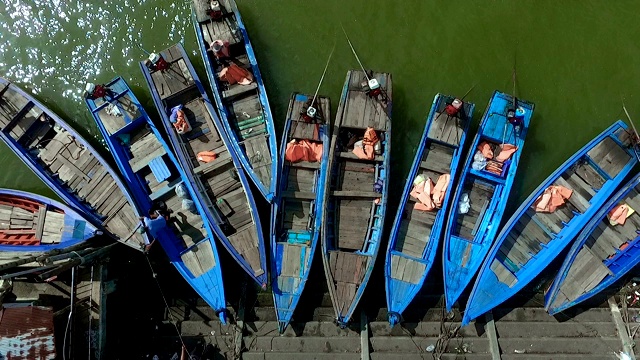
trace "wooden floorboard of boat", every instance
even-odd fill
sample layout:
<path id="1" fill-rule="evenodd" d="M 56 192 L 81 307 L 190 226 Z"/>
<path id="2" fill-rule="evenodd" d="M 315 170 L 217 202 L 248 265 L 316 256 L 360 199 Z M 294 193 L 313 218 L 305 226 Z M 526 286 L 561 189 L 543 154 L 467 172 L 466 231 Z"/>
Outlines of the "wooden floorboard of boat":
<path id="1" fill-rule="evenodd" d="M 391 256 L 391 277 L 394 279 L 410 283 L 416 285 L 419 283 L 421 278 L 424 273 L 426 266 L 424 263 L 411 259 L 393 254 Z"/>
<path id="2" fill-rule="evenodd" d="M 621 147 L 610 137 L 607 137 L 592 149 L 588 152 L 588 156 L 606 173 L 612 178 L 616 177 L 621 170 L 626 166 L 631 156 L 626 150 Z"/>
<path id="3" fill-rule="evenodd" d="M 429 130 L 428 137 L 432 139 L 436 140 L 456 146 L 459 146 L 464 130 L 460 125 L 460 120 L 456 117 L 452 117 L 444 113 L 436 112 L 434 115 L 434 120 Z"/>

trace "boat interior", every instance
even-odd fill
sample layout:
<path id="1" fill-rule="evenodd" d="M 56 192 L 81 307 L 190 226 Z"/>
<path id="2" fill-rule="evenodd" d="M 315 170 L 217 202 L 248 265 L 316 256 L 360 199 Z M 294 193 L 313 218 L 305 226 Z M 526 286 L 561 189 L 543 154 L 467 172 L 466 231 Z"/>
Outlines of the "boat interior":
<path id="1" fill-rule="evenodd" d="M 408 195 L 403 209 L 402 217 L 391 256 L 391 277 L 398 280 L 414 284 L 418 284 L 427 266 L 424 262 L 428 246 L 432 240 L 431 231 L 438 213 L 445 210 L 438 208 L 429 211 L 419 210 L 414 207 L 420 200 Z M 464 130 L 464 120 L 458 117 L 464 116 L 469 105 L 467 103 L 458 116 L 449 116 L 443 111 L 448 101 L 440 101 L 427 136 L 425 147 L 421 156 L 416 176 L 422 175 L 426 178 L 430 178 L 435 184 L 441 175 L 450 173 L 455 150 L 459 147 Z"/>
<path id="2" fill-rule="evenodd" d="M 6 194 L 1 194 L 0 199 L 0 245 L 7 245 L 30 246 L 59 244 L 64 241 L 75 240 L 84 240 L 94 232 L 85 230 L 95 229 L 85 221 L 65 214 L 64 211 L 53 206 L 25 198 Z"/>
<path id="3" fill-rule="evenodd" d="M 204 202 L 218 221 L 221 232 L 225 234 L 229 245 L 235 249 L 246 262 L 256 277 L 265 274 L 261 261 L 259 248 L 260 236 L 255 222 L 248 197 L 228 148 L 217 127 L 201 93 L 192 76 L 179 49 L 175 45 L 162 53 L 170 68 L 163 71 L 150 71 L 153 82 L 166 110 L 181 105 L 191 129 L 183 134 L 176 134 L 180 142 L 179 147 L 189 162 L 186 166 L 195 174 Z M 183 85 L 175 88 L 166 88 L 163 84 L 172 82 Z"/>
<path id="4" fill-rule="evenodd" d="M 235 14 L 229 0 L 219 0 L 222 13 L 220 19 L 213 19 L 208 13 L 210 6 L 210 1 L 204 0 L 194 0 L 194 9 L 207 50 L 217 40 L 228 43 L 229 56 L 221 59 L 217 58 L 211 49 L 207 51 L 209 62 L 215 76 L 218 88 L 221 101 L 225 104 L 225 109 L 220 109 L 222 120 L 227 121 L 233 132 L 230 137 L 236 140 L 245 154 L 244 155 L 259 180 L 268 189 L 272 179 L 272 156 L 269 144 L 270 140 L 266 117 L 260 97 L 260 89 L 254 78 L 254 69 L 247 54 L 246 45 L 242 32 L 238 27 Z M 228 70 L 233 64 L 249 73 L 252 81 L 248 84 L 232 83 L 221 79 L 222 72 Z"/>
<path id="5" fill-rule="evenodd" d="M 380 242 L 380 227 L 383 221 L 384 212 L 381 193 L 374 191 L 374 184 L 380 180 L 384 183 L 384 177 L 388 176 L 384 167 L 384 153 L 388 151 L 388 140 L 385 135 L 390 121 L 387 112 L 386 101 L 368 96 L 362 85 L 368 80 L 362 71 L 351 71 L 347 96 L 341 105 L 342 113 L 337 114 L 334 139 L 337 143 L 332 142 L 333 158 L 331 164 L 331 185 L 326 187 L 330 190 L 325 227 L 327 231 L 325 235 L 331 273 L 335 286 L 335 296 L 334 305 L 341 314 L 349 310 L 358 289 L 364 280 L 371 257 L 375 253 Z M 372 160 L 361 159 L 352 152 L 355 141 L 364 138 L 365 130 L 370 127 L 374 129 L 381 144 L 380 151 L 376 153 Z M 376 74 L 379 84 L 391 84 L 387 74 Z"/>
<path id="6" fill-rule="evenodd" d="M 573 219 L 584 213 L 590 206 L 590 200 L 602 187 L 605 182 L 617 176 L 630 160 L 632 156 L 626 151 L 629 141 L 627 136 L 622 138 L 614 135 L 606 137 L 578 159 L 555 179 L 551 185 L 560 185 L 573 191 L 565 203 L 552 212 L 538 212 L 532 207 L 527 210 L 514 225 L 499 249 L 497 257 L 492 263 L 491 268 L 501 282 L 511 286 L 517 282 L 516 273 L 541 251 L 548 248 L 548 244 L 560 234 L 564 228 L 568 227 Z M 581 283 L 581 279 L 575 278 L 574 282 Z"/>
<path id="7" fill-rule="evenodd" d="M 317 221 L 315 217 L 319 203 L 316 198 L 324 194 L 317 194 L 318 181 L 323 181 L 320 177 L 320 162 L 303 161 L 293 162 L 285 161 L 281 178 L 281 199 L 279 213 L 276 222 L 276 243 L 278 256 L 281 256 L 281 267 L 277 276 L 278 290 L 283 293 L 292 293 L 297 289 L 301 278 L 306 278 L 308 269 L 311 265 L 310 258 L 312 247 L 316 244 L 313 239 L 319 236 L 320 228 L 316 228 Z M 328 98 L 318 97 L 314 106 L 317 110 L 316 116 L 308 121 L 303 117 L 311 103 L 312 97 L 297 95 L 292 99 L 288 113 L 289 126 L 286 142 L 294 140 L 305 140 L 322 145 L 322 133 L 327 131 L 325 124 L 330 120 L 330 102 Z"/>
<path id="8" fill-rule="evenodd" d="M 36 104 L 9 85 L 0 83 L 0 126 L 3 137 L 33 162 L 66 192 L 93 214 L 109 232 L 135 247 L 139 248 L 144 242 L 141 235 L 131 233 L 138 223 L 138 216 L 112 176 L 94 154 L 93 150 L 60 125 Z"/>
<path id="9" fill-rule="evenodd" d="M 138 104 L 129 91 L 125 91 L 100 108 L 102 99 L 97 101 L 97 111 L 94 112 L 107 131 L 111 133 L 110 140 L 113 145 L 120 147 L 119 154 L 124 154 L 128 158 L 119 160 L 127 166 L 144 191 L 151 203 L 151 207 L 169 218 L 169 222 L 176 236 L 171 238 L 182 240 L 172 244 L 174 249 L 169 250 L 162 244 L 171 259 L 178 255 L 195 278 L 215 267 L 215 258 L 209 241 L 204 241 L 208 236 L 202 216 L 192 210 L 183 208 L 183 197 L 179 196 L 176 187 L 182 183 L 182 178 L 169 157 L 164 146 L 147 126 L 146 119 L 139 110 L 134 111 L 131 104 Z"/>

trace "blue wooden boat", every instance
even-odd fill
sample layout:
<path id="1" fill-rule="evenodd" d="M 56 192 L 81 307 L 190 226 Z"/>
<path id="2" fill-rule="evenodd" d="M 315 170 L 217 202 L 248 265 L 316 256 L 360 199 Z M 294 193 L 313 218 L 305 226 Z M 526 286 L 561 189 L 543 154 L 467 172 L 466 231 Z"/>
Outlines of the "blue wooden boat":
<path id="1" fill-rule="evenodd" d="M 170 68 L 163 70 L 152 70 L 142 62 L 141 68 L 164 127 L 177 159 L 192 187 L 196 189 L 195 198 L 204 208 L 206 216 L 216 236 L 247 274 L 265 290 L 267 286 L 267 270 L 264 239 L 260 220 L 251 188 L 237 156 L 233 151 L 229 151 L 231 141 L 227 136 L 209 98 L 182 45 L 177 44 L 161 52 L 160 55 Z M 171 121 L 172 109 L 180 107 L 191 130 L 180 134 Z"/>
<path id="2" fill-rule="evenodd" d="M 394 325 L 400 322 L 402 313 L 411 302 L 421 288 L 434 261 L 443 229 L 444 220 L 451 198 L 466 136 L 475 105 L 471 103 L 463 103 L 459 100 L 454 103 L 455 97 L 438 94 L 434 98 L 412 166 L 410 170 L 390 234 L 385 263 L 386 297 L 390 324 Z M 414 185 L 414 180 L 419 176 L 437 182 L 440 177 L 450 175 L 450 180 L 446 188 L 446 194 L 439 205 L 428 211 L 415 207 L 421 202 L 410 194 Z"/>
<path id="3" fill-rule="evenodd" d="M 351 70 L 347 74 L 331 136 L 328 170 L 325 182 L 325 197 L 322 208 L 326 209 L 322 230 L 322 257 L 330 295 L 332 299 L 337 323 L 343 327 L 349 322 L 369 280 L 381 242 L 386 209 L 389 183 L 392 82 L 391 75 L 387 73 L 366 74 L 359 70 Z M 362 137 L 374 130 L 377 141 L 371 160 L 362 159 L 353 153 L 355 141 Z M 377 87 L 370 88 L 377 81 Z"/>
<path id="4" fill-rule="evenodd" d="M 193 0 L 193 9 L 192 16 L 198 43 L 220 117 L 231 142 L 232 147 L 247 173 L 268 202 L 272 202 L 276 191 L 278 165 L 277 142 L 274 123 L 267 96 L 254 51 L 234 0 L 222 0 L 213 2 L 206 0 Z M 221 74 L 232 68 L 241 69 L 247 72 L 247 84 L 229 82 L 221 80 Z M 222 46 L 221 52 L 214 52 L 218 44 Z M 214 3 L 218 6 L 214 9 L 210 6 Z"/>
<path id="5" fill-rule="evenodd" d="M 504 226 L 490 252 L 483 264 L 467 304 L 463 319 L 463 325 L 506 301 L 534 279 L 541 272 L 562 252 L 593 217 L 618 187 L 637 162 L 626 124 L 619 120 L 573 155 L 543 182 L 520 206 Z M 542 207 L 542 202 L 537 200 L 546 192 L 550 195 L 551 186 L 560 186 L 572 191 L 564 205 L 559 206 L 552 212 L 544 212 L 535 209 Z"/>
<path id="6" fill-rule="evenodd" d="M 169 220 L 167 229 L 157 234 L 156 240 L 161 244 L 169 259 L 183 277 L 202 298 L 216 311 L 222 322 L 226 322 L 226 305 L 219 258 L 210 225 L 206 219 L 202 205 L 196 199 L 196 191 L 178 164 L 177 160 L 144 109 L 127 84 L 122 78 L 118 77 L 104 85 L 106 96 L 94 98 L 91 94 L 85 98 L 85 102 L 97 124 L 123 176 L 129 185 L 138 208 L 149 212 L 153 210 Z"/>
<path id="7" fill-rule="evenodd" d="M 125 244 L 142 251 L 145 241 L 145 236 L 134 231 L 138 223 L 138 218 L 141 214 L 132 199 L 128 189 L 121 180 L 117 173 L 89 143 L 57 115 L 31 96 L 7 80 L 0 78 L 0 139 L 58 196 L 75 210 L 83 214 L 92 225 L 112 236 Z"/>
<path id="8" fill-rule="evenodd" d="M 553 315 L 582 302 L 592 297 L 615 283 L 623 277 L 640 262 L 640 236 L 637 232 L 640 228 L 640 216 L 637 212 L 640 208 L 640 174 L 638 174 L 615 194 L 607 202 L 586 225 L 573 243 L 566 258 L 551 287 L 545 295 L 545 306 L 548 312 Z M 624 224 L 618 223 L 607 215 L 616 210 L 621 206 L 627 206 L 626 214 L 620 213 L 625 219 Z M 625 211 L 623 207 L 619 209 Z"/>
<path id="9" fill-rule="evenodd" d="M 517 171 L 534 108 L 534 104 L 518 99 L 514 100 L 512 96 L 495 90 L 484 114 L 464 165 L 449 214 L 444 237 L 443 265 L 445 288 L 446 309 L 450 312 L 454 304 L 473 279 L 489 250 L 496 236 Z M 501 155 L 501 149 L 508 149 L 507 145 L 514 145 L 517 150 L 508 157 Z M 479 150 L 487 147 L 493 155 L 484 154 Z M 517 127 L 512 122 L 518 123 Z"/>
<path id="10" fill-rule="evenodd" d="M 45 252 L 56 249 L 63 249 L 72 247 L 102 233 L 86 217 L 68 206 L 44 196 L 22 191 L 7 189 L 0 189 L 0 253 L 24 253 Z"/>
<path id="11" fill-rule="evenodd" d="M 290 100 L 280 151 L 281 174 L 276 198 L 272 205 L 271 218 L 271 265 L 272 289 L 280 333 L 284 332 L 290 321 L 306 284 L 319 238 L 324 212 L 322 206 L 325 194 L 325 181 L 328 167 L 330 106 L 329 98 L 304 94 L 294 93 Z M 322 156 L 320 162 L 303 160 L 293 162 L 287 161 L 285 157 L 287 145 L 291 142 L 304 141 L 322 145 Z M 309 106 L 316 110 L 315 115 L 310 117 L 307 113 Z"/>

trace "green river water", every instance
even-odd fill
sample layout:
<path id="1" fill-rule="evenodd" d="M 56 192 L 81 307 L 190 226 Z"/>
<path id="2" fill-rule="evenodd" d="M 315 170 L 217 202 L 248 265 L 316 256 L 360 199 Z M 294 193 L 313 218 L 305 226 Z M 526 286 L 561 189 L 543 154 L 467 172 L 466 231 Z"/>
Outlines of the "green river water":
<path id="1" fill-rule="evenodd" d="M 411 163 L 433 96 L 438 92 L 460 96 L 475 85 L 466 100 L 476 103 L 474 129 L 494 89 L 512 92 L 512 71 L 517 68 L 517 96 L 537 104 L 510 206 L 515 205 L 572 153 L 615 120 L 623 117 L 621 95 L 625 98 L 630 113 L 640 118 L 640 71 L 635 67 L 640 51 L 636 42 L 640 34 L 636 13 L 640 4 L 632 0 L 503 1 L 349 0 L 345 1 L 239 0 L 238 4 L 252 40 L 267 88 L 277 127 L 281 130 L 289 97 L 292 91 L 314 92 L 328 55 L 335 43 L 335 52 L 320 92 L 331 97 L 336 109 L 346 70 L 359 67 L 340 29 L 343 24 L 366 68 L 393 73 L 392 179 L 394 191 L 399 192 Z M 159 50 L 181 40 L 204 77 L 191 23 L 189 1 L 169 2 L 134 0 L 108 2 L 65 0 L 5 0 L 0 13 L 0 74 L 35 93 L 38 98 L 97 141 L 99 134 L 80 98 L 85 82 L 105 82 L 117 75 L 124 76 L 153 115 L 152 103 L 138 67 L 138 61 L 146 56 L 142 49 Z M 2 144 L 0 157 L 0 186 L 51 194 L 49 190 Z"/>

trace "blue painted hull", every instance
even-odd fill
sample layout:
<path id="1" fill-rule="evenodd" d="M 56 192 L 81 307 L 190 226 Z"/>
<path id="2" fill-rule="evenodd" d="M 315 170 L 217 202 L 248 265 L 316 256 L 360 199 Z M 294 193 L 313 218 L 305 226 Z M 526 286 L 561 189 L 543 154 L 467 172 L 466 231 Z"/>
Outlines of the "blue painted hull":
<path id="1" fill-rule="evenodd" d="M 234 0 L 228 0 L 232 7 L 226 11 L 232 11 L 234 15 L 225 20 L 237 24 L 237 31 L 241 34 L 244 46 L 250 65 L 251 72 L 257 85 L 258 95 L 262 108 L 262 115 L 264 119 L 267 132 L 268 146 L 272 161 L 270 166 L 271 182 L 263 183 L 252 166 L 241 140 L 232 125 L 230 119 L 235 116 L 233 110 L 225 100 L 223 96 L 224 86 L 216 74 L 216 61 L 208 50 L 208 46 L 194 12 L 192 18 L 197 39 L 204 65 L 220 117 L 228 136 L 231 141 L 232 148 L 237 155 L 248 175 L 268 202 L 272 202 L 275 196 L 277 181 L 277 172 L 280 168 L 278 164 L 277 148 L 277 140 L 273 118 L 262 77 L 258 65 L 257 60 L 246 29 Z"/>
<path id="2" fill-rule="evenodd" d="M 33 172 L 43 182 L 59 197 L 75 211 L 84 215 L 93 225 L 107 234 L 140 251 L 142 250 L 141 244 L 143 240 L 142 236 L 132 236 L 127 229 L 118 228 L 111 231 L 105 222 L 110 218 L 91 206 L 86 196 L 82 196 L 79 191 L 75 191 L 62 180 L 57 172 L 53 172 L 38 156 L 35 147 L 27 147 L 12 137 L 10 132 L 0 131 L 0 138 Z M 11 92 L 26 99 L 29 103 L 33 104 L 33 109 L 39 109 L 61 129 L 66 133 L 70 140 L 87 150 L 99 165 L 93 169 L 100 167 L 111 177 L 116 185 L 115 189 L 121 191 L 125 201 L 123 208 L 128 206 L 135 217 L 141 215 L 133 200 L 129 191 L 116 172 L 102 156 L 80 135 L 68 124 L 52 111 L 27 93 L 7 80 L 0 78 L 0 88 L 8 87 L 6 91 Z M 84 175 L 92 180 L 100 170 Z M 51 140 L 43 140 L 38 145 Z"/>
<path id="3" fill-rule="evenodd" d="M 482 119 L 478 131 L 470 148 L 448 217 L 444 238 L 443 265 L 445 288 L 446 309 L 450 312 L 454 304 L 471 282 L 481 265 L 495 239 L 515 177 L 522 153 L 532 114 L 535 105 L 518 99 L 517 105 L 526 111 L 519 133 L 508 121 L 506 115 L 508 110 L 513 104 L 512 96 L 496 91 L 493 95 Z M 473 169 L 474 156 L 479 145 L 483 140 L 499 144 L 503 143 L 517 146 L 517 151 L 511 155 L 509 168 L 501 176 L 482 170 Z M 492 191 L 492 196 L 475 199 L 471 197 L 472 207 L 467 215 L 461 215 L 458 210 L 462 194 L 466 193 L 471 186 L 475 188 L 476 184 Z M 471 230 L 466 232 L 462 230 L 467 217 L 474 212 L 473 201 L 485 201 L 484 205 L 477 214 L 478 218 Z"/>
<path id="4" fill-rule="evenodd" d="M 64 225 L 59 243 L 35 245 L 16 245 L 0 244 L 0 252 L 30 252 L 45 252 L 56 249 L 64 249 L 81 243 L 95 236 L 98 229 L 90 223 L 86 217 L 66 205 L 46 197 L 32 193 L 9 189 L 0 189 L 0 203 L 12 205 L 12 198 L 17 198 L 31 202 L 35 202 L 41 206 L 47 206 L 61 210 L 64 214 Z"/>
<path id="5" fill-rule="evenodd" d="M 178 162 L 167 143 L 163 140 L 160 132 L 153 123 L 146 112 L 125 81 L 119 77 L 106 84 L 113 94 L 106 97 L 107 101 L 101 104 L 87 98 L 85 102 L 104 138 L 121 172 L 131 188 L 137 206 L 141 209 L 151 210 L 154 192 L 149 188 L 148 181 L 142 174 L 142 169 L 135 171 L 130 163 L 132 156 L 129 146 L 125 144 L 140 133 L 144 133 L 148 129 L 153 134 L 154 140 L 160 144 L 170 162 L 168 170 L 177 178 L 171 182 L 182 182 L 193 200 L 195 192 L 182 169 L 178 166 Z M 206 237 L 197 243 L 186 248 L 180 245 L 183 240 L 173 231 L 168 229 L 159 234 L 155 240 L 161 244 L 169 259 L 183 277 L 192 287 L 218 314 L 222 322 L 226 323 L 226 304 L 220 264 L 216 247 L 212 236 Z M 184 262 L 182 255 L 205 243 L 209 243 L 213 254 L 213 265 L 209 270 L 198 276 L 194 275 Z M 107 106 L 115 106 L 122 115 L 124 124 L 121 128 L 108 130 L 106 126 L 101 120 L 99 113 Z M 122 103 L 132 104 L 137 111 L 135 118 L 131 117 L 129 112 L 123 107 Z M 203 226 L 207 234 L 213 233 L 207 220 L 203 217 Z M 199 214 L 203 214 L 204 210 L 199 202 L 195 201 L 195 205 Z"/>
<path id="6" fill-rule="evenodd" d="M 402 312 L 408 307 L 422 287 L 435 259 L 443 229 L 445 216 L 451 200 L 462 155 L 468 129 L 475 108 L 475 104 L 466 104 L 463 110 L 466 115 L 462 119 L 450 118 L 445 114 L 440 115 L 447 103 L 451 103 L 455 98 L 438 94 L 434 98 L 414 160 L 406 182 L 390 235 L 385 264 L 386 297 L 389 316 L 389 321 L 392 326 L 400 322 Z M 426 245 L 421 257 L 411 256 L 395 249 L 399 241 L 401 225 L 404 217 L 405 207 L 412 206 L 407 204 L 413 184 L 423 160 L 430 150 L 433 143 L 452 149 L 452 154 L 449 173 L 451 177 L 441 209 L 437 211 L 430 232 L 426 237 Z M 392 269 L 392 255 L 402 256 L 424 265 L 424 269 L 417 283 L 393 278 Z M 463 132 L 458 141 L 457 146 L 432 139 L 428 136 L 436 120 L 445 121 L 462 121 Z"/>
<path id="7" fill-rule="evenodd" d="M 615 194 L 607 202 L 587 224 L 573 243 L 551 287 L 545 295 L 545 306 L 549 314 L 553 315 L 587 300 L 617 282 L 640 263 L 640 236 L 636 233 L 635 238 L 629 238 L 624 249 L 617 248 L 611 257 L 603 262 L 595 263 L 590 263 L 581 271 L 592 272 L 596 268 L 604 264 L 611 272 L 594 287 L 589 289 L 575 299 L 558 303 L 554 301 L 563 284 L 567 281 L 567 277 L 572 269 L 575 260 L 581 251 L 589 251 L 585 248 L 590 237 L 603 221 L 607 221 L 607 214 L 620 203 L 625 203 L 633 191 L 638 192 L 640 188 L 640 174 L 638 174 L 625 185 Z"/>
<path id="8" fill-rule="evenodd" d="M 467 305 L 463 320 L 463 325 L 497 306 L 510 298 L 532 281 L 538 275 L 565 249 L 615 191 L 637 162 L 633 149 L 623 143 L 622 135 L 626 134 L 627 126 L 619 120 L 590 142 L 570 158 L 545 180 L 521 205 L 503 227 L 495 243 L 483 264 Z M 532 207 L 537 198 L 552 184 L 557 184 L 560 179 L 572 170 L 572 166 L 584 164 L 594 168 L 596 172 L 604 181 L 599 189 L 591 188 L 593 193 L 586 208 L 579 211 L 572 210 L 570 214 L 571 218 L 559 224 L 544 223 Z M 624 154 L 627 161 L 620 164 L 613 177 L 597 166 L 596 161 L 603 160 L 599 158 L 594 159 L 589 156 L 591 150 L 602 144 L 608 143 L 607 149 Z M 533 252 L 522 253 L 520 241 L 514 244 L 505 241 L 514 237 L 526 239 L 526 235 L 535 233 L 544 235 L 545 242 L 536 244 L 537 250 Z M 515 250 L 520 251 L 517 255 L 526 257 L 527 261 L 514 261 Z M 522 229 L 520 220 L 527 218 L 526 231 Z"/>
<path id="9" fill-rule="evenodd" d="M 307 189 L 315 193 L 315 199 L 303 201 L 285 198 L 283 193 L 288 190 L 289 177 L 297 177 L 297 171 L 290 166 L 291 164 L 285 160 L 285 153 L 288 142 L 295 138 L 289 134 L 295 121 L 301 115 L 293 112 L 295 103 L 304 104 L 311 100 L 314 96 L 294 93 L 291 98 L 281 144 L 280 155 L 281 174 L 276 198 L 272 205 L 271 218 L 271 265 L 272 287 L 275 307 L 280 333 L 284 332 L 291 319 L 307 281 L 320 235 L 324 212 L 322 205 L 325 194 L 325 180 L 327 172 L 330 142 L 329 138 L 330 106 L 328 98 L 317 98 L 315 103 L 319 103 L 323 115 L 324 123 L 318 124 L 318 134 L 323 147 L 322 159 L 317 169 L 307 171 L 314 172 L 313 189 Z M 284 227 L 287 219 L 292 219 L 299 211 L 299 206 L 309 206 L 309 222 L 306 229 L 293 229 Z M 283 265 L 284 257 L 289 246 L 299 246 L 300 254 L 298 258 L 298 274 L 289 274 Z M 292 209 L 287 207 L 288 202 L 296 208 Z M 293 263 L 291 259 L 287 259 L 287 263 Z"/>
<path id="10" fill-rule="evenodd" d="M 375 73 L 371 76 L 377 79 L 380 86 L 385 92 L 387 99 L 386 105 L 382 106 L 377 101 L 378 111 L 383 114 L 385 131 L 379 131 L 384 134 L 380 139 L 382 146 L 382 163 L 377 162 L 375 166 L 379 168 L 378 180 L 381 184 L 380 195 L 376 204 L 372 198 L 365 199 L 375 205 L 369 205 L 366 209 L 359 209 L 359 211 L 372 211 L 367 219 L 363 221 L 361 227 L 365 229 L 368 238 L 363 237 L 364 243 L 360 250 L 344 250 L 336 245 L 340 239 L 335 235 L 341 225 L 340 220 L 336 215 L 341 209 L 342 203 L 334 193 L 335 189 L 330 185 L 337 183 L 340 161 L 337 153 L 338 133 L 344 128 L 343 119 L 347 114 L 345 108 L 350 93 L 361 91 L 359 86 L 356 90 L 349 86 L 354 77 L 363 78 L 362 71 L 352 70 L 347 73 L 347 77 L 343 89 L 336 119 L 332 128 L 332 137 L 326 183 L 326 194 L 322 206 L 325 210 L 322 232 L 322 258 L 329 289 L 333 302 L 337 324 L 342 327 L 346 326 L 352 317 L 368 283 L 373 269 L 382 238 L 386 208 L 388 201 L 391 133 L 392 93 L 392 80 L 390 74 L 382 73 Z M 357 255 L 359 260 L 366 257 L 357 273 L 359 285 L 350 293 L 346 294 L 337 287 L 337 274 L 333 270 L 340 265 L 332 263 L 332 255 L 338 256 L 342 254 L 352 254 Z M 374 184 L 362 184 L 361 190 L 370 190 Z M 356 84 L 361 82 L 356 78 Z"/>
<path id="11" fill-rule="evenodd" d="M 195 175 L 190 155 L 180 136 L 175 130 L 166 111 L 159 111 L 162 123 L 173 149 L 177 149 L 175 155 L 186 176 L 194 189 L 200 189 L 196 193 L 196 197 L 201 204 L 208 204 L 212 202 L 204 188 L 201 189 L 201 182 Z M 205 205 L 205 214 L 214 231 L 216 236 L 231 255 L 247 274 L 262 288 L 267 288 L 267 274 L 265 270 L 260 274 L 256 274 L 249 263 L 234 246 L 223 230 L 224 222 L 214 208 Z M 258 247 L 261 269 L 267 269 L 265 250 L 265 243 L 263 237 L 262 227 L 251 188 L 244 172 L 241 167 L 241 162 L 238 157 L 233 151 L 229 151 L 238 175 L 239 180 L 246 195 L 246 201 L 250 209 L 252 222 L 251 226 L 255 229 L 258 239 Z M 222 124 L 198 76 L 181 44 L 176 44 L 199 92 L 204 104 L 215 126 L 217 132 L 228 150 L 231 150 L 231 140 L 227 137 Z M 169 107 L 156 91 L 149 69 L 141 63 L 140 66 L 157 109 L 168 109 Z"/>

